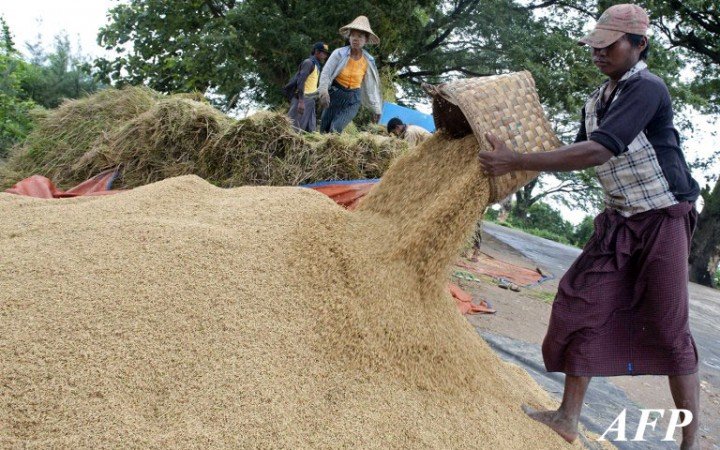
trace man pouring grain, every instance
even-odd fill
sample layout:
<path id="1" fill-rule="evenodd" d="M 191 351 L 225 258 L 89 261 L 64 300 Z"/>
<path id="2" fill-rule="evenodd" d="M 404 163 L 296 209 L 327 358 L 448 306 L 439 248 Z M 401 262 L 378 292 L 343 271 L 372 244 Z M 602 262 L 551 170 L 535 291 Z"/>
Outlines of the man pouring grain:
<path id="1" fill-rule="evenodd" d="M 649 71 L 645 61 L 649 47 L 646 35 L 649 21 L 646 12 L 636 5 L 622 4 L 610 7 L 602 14 L 594 30 L 579 41 L 591 48 L 593 62 L 608 79 L 586 102 L 575 143 L 550 152 L 521 154 L 513 151 L 495 136 L 486 135 L 495 150 L 478 156 L 487 175 L 497 176 L 518 170 L 549 171 L 568 171 L 594 167 L 605 193 L 606 209 L 596 217 L 594 235 L 560 282 L 542 352 L 547 371 L 566 373 L 563 399 L 558 411 L 525 411 L 533 418 L 549 426 L 571 443 L 578 435 L 577 424 L 587 387 L 592 376 L 647 375 L 667 375 L 676 408 L 688 410 L 693 414 L 692 422 L 683 429 L 682 449 L 697 448 L 699 400 L 698 356 L 688 323 L 688 252 L 697 217 L 694 205 L 700 190 L 687 167 L 672 120 L 673 114 L 669 92 L 663 81 Z"/>

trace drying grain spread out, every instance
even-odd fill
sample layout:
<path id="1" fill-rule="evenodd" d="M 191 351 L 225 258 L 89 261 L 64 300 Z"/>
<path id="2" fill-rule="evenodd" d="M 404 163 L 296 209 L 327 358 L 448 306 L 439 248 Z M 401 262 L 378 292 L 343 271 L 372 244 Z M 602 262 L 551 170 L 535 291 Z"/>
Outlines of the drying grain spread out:
<path id="1" fill-rule="evenodd" d="M 457 310 L 445 288 L 448 267 L 487 202 L 488 185 L 476 162 L 477 142 L 473 136 L 453 141 L 439 135 L 399 159 L 353 214 L 311 189 L 258 187 L 220 189 L 194 176 L 172 178 L 111 196 L 60 200 L 39 200 L 0 193 L 0 448 L 440 448 L 539 449 L 568 445 L 550 429 L 524 416 L 520 404 L 551 407 L 550 399 L 524 371 L 499 360 Z"/>

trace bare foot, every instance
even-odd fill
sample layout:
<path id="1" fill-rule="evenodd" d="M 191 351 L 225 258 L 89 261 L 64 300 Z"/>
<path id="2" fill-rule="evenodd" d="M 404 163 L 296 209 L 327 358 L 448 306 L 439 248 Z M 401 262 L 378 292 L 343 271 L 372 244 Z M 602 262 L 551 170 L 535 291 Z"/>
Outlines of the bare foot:
<path id="1" fill-rule="evenodd" d="M 522 405 L 523 411 L 530 417 L 535 420 L 548 426 L 549 427 L 570 443 L 574 442 L 578 437 L 577 424 L 573 424 L 571 420 L 565 418 L 557 411 L 539 411 L 527 405 Z"/>

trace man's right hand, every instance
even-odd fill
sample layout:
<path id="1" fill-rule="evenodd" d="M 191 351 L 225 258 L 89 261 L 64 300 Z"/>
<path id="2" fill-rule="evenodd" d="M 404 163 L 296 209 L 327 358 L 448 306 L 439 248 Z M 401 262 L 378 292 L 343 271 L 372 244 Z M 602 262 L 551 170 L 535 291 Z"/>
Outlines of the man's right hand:
<path id="1" fill-rule="evenodd" d="M 330 96 L 328 91 L 324 91 L 320 93 L 319 98 L 320 104 L 323 109 L 329 108 L 330 104 Z"/>
<path id="2" fill-rule="evenodd" d="M 521 154 L 508 148 L 504 141 L 490 133 L 485 133 L 486 138 L 493 148 L 493 151 L 481 151 L 478 156 L 484 173 L 489 176 L 500 176 L 513 171 L 522 169 L 521 164 Z"/>

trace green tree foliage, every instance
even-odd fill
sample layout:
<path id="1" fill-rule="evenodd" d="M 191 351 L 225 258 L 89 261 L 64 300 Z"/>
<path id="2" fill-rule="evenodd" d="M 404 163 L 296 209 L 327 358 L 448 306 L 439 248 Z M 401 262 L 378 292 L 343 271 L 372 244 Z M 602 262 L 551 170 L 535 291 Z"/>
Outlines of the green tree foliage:
<path id="1" fill-rule="evenodd" d="M 553 233 L 563 236 L 567 236 L 571 235 L 573 231 L 573 227 L 571 223 L 563 219 L 562 215 L 559 210 L 543 202 L 538 202 L 531 207 L 528 211 L 524 221 L 524 225 L 529 228 L 543 228 Z"/>
<path id="2" fill-rule="evenodd" d="M 664 79 L 671 91 L 673 97 L 678 105 L 690 104 L 696 106 L 701 106 L 712 112 L 720 112 L 720 34 L 720 13 L 716 0 L 640 0 L 635 3 L 645 8 L 649 15 L 654 34 L 651 40 L 651 51 L 653 55 L 650 65 L 654 72 Z M 622 0 L 537 0 L 531 2 L 529 8 L 543 12 L 553 17 L 575 17 L 579 20 L 585 22 L 596 20 L 604 10 L 615 4 L 628 2 Z M 686 65 L 694 66 L 694 79 L 689 87 L 680 81 L 679 72 Z"/>
<path id="3" fill-rule="evenodd" d="M 96 61 L 105 81 L 115 80 L 121 83 L 147 83 L 150 87 L 165 92 L 195 90 L 218 93 L 225 103 L 232 103 L 239 93 L 251 93 L 254 100 L 273 107 L 281 101 L 279 89 L 296 69 L 315 40 L 326 40 L 334 48 L 345 44 L 336 31 L 360 12 L 368 16 L 375 31 L 381 38 L 381 45 L 369 49 L 376 58 L 380 70 L 402 88 L 404 103 L 412 103 L 424 96 L 418 87 L 422 81 L 439 82 L 455 77 L 487 75 L 510 71 L 530 70 L 535 77 L 540 94 L 552 115 L 562 122 L 576 117 L 584 97 L 601 78 L 598 72 L 590 65 L 587 50 L 576 46 L 574 39 L 580 32 L 580 23 L 569 22 L 559 25 L 510 0 L 401 0 L 397 2 L 362 1 L 276 0 L 199 0 L 180 2 L 165 0 L 131 0 L 110 10 L 110 22 L 100 30 L 99 43 L 120 53 L 116 58 Z"/>
<path id="4" fill-rule="evenodd" d="M 83 56 L 73 53 L 70 42 L 66 34 L 62 34 L 55 37 L 53 51 L 49 54 L 44 51 L 41 43 L 27 46 L 31 53 L 31 57 L 27 75 L 22 81 L 21 85 L 23 91 L 38 104 L 47 108 L 55 108 L 65 99 L 74 99 L 97 91 L 101 86 L 93 77 L 90 64 Z"/>
<path id="5" fill-rule="evenodd" d="M 653 21 L 657 28 L 668 40 L 671 45 L 687 50 L 685 56 L 691 59 L 697 69 L 692 87 L 695 93 L 701 98 L 707 100 L 706 106 L 710 112 L 720 112 L 720 9 L 716 0 L 669 0 L 664 2 L 646 1 L 645 5 L 653 15 Z"/>
<path id="6" fill-rule="evenodd" d="M 424 96 L 419 88 L 420 82 L 441 82 L 455 77 L 488 75 L 510 71 L 529 70 L 534 74 L 540 95 L 560 133 L 568 140 L 574 137 L 574 124 L 586 96 L 603 78 L 591 63 L 588 50 L 575 44 L 590 17 L 564 14 L 535 14 L 536 7 L 511 0 L 400 0 L 396 2 L 341 0 L 330 2 L 315 0 L 245 0 L 194 0 L 179 2 L 168 0 L 131 0 L 112 9 L 109 23 L 101 29 L 98 38 L 100 44 L 119 53 L 115 59 L 100 59 L 96 63 L 104 80 L 135 84 L 144 83 L 157 90 L 167 92 L 195 90 L 219 94 L 223 102 L 232 104 L 240 93 L 250 93 L 252 99 L 272 107 L 282 102 L 279 89 L 296 69 L 314 41 L 325 40 L 334 48 L 345 44 L 336 30 L 360 13 L 367 15 L 382 44 L 370 48 L 381 71 L 403 89 L 403 102 L 411 104 Z M 676 52 L 658 46 L 654 52 L 653 69 L 680 93 L 682 86 L 677 77 L 680 65 Z M 697 100 L 684 93 L 676 96 L 684 101 Z"/>
<path id="7" fill-rule="evenodd" d="M 31 121 L 28 113 L 36 104 L 22 91 L 21 84 L 27 78 L 29 69 L 28 65 L 21 57 L 16 49 L 6 22 L 0 16 L 0 158 L 4 157 L 11 146 L 16 142 L 24 138 L 31 128 Z"/>
<path id="8" fill-rule="evenodd" d="M 515 202 L 511 211 L 512 216 L 518 218 L 524 217 L 532 206 L 543 199 L 552 198 L 571 208 L 575 207 L 588 211 L 598 210 L 602 203 L 602 192 L 593 169 L 588 169 L 583 171 L 572 172 L 554 173 L 552 177 L 545 175 L 533 180 L 524 186 L 515 193 Z"/>
<path id="9" fill-rule="evenodd" d="M 531 234 L 558 242 L 579 247 L 583 247 L 593 234 L 594 230 L 593 216 L 587 216 L 576 226 L 564 219 L 560 211 L 546 203 L 540 201 L 533 204 L 526 213 L 524 217 L 510 216 L 504 224 L 512 227 L 521 229 Z M 484 220 L 498 222 L 500 210 L 489 208 L 484 215 Z"/>
<path id="10" fill-rule="evenodd" d="M 720 181 L 718 181 L 713 189 L 708 185 L 703 189 L 702 194 L 705 204 L 698 221 L 698 225 L 692 242 L 690 260 L 690 280 L 708 286 L 718 286 L 714 276 L 720 261 Z"/>
<path id="11" fill-rule="evenodd" d="M 581 222 L 576 226 L 570 240 L 573 244 L 579 247 L 583 247 L 590 239 L 594 232 L 594 218 L 591 216 L 585 216 Z"/>

